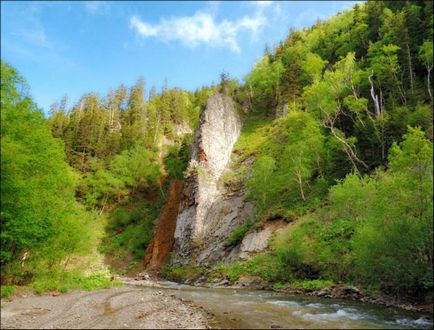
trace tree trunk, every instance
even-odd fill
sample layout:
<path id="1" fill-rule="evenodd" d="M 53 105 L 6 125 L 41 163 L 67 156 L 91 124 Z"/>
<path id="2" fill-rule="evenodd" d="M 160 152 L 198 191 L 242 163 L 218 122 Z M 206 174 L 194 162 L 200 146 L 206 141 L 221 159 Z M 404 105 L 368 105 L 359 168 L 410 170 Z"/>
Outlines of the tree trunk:
<path id="1" fill-rule="evenodd" d="M 64 265 L 63 270 L 65 271 L 68 264 L 70 260 L 70 257 L 72 256 L 69 255 L 66 260 Z"/>
<path id="2" fill-rule="evenodd" d="M 156 140 L 158 132 L 160 120 L 160 111 L 158 114 L 157 123 L 154 136 L 154 145 L 156 142 Z"/>
<path id="3" fill-rule="evenodd" d="M 306 201 L 306 197 L 305 197 L 302 185 L 302 181 L 300 173 L 298 173 L 296 174 L 299 187 L 302 199 L 304 200 L 302 201 Z"/>
<path id="4" fill-rule="evenodd" d="M 411 87 L 412 93 L 414 93 L 413 79 L 413 75 L 412 62 L 410 50 L 409 45 L 410 44 L 406 43 L 407 51 L 409 66 L 410 83 Z"/>
<path id="5" fill-rule="evenodd" d="M 282 117 L 286 117 L 288 113 L 288 105 L 286 102 L 283 106 L 282 115 Z M 295 104 L 294 107 L 295 109 Z"/>
<path id="6" fill-rule="evenodd" d="M 433 67 L 431 67 L 427 69 L 428 74 L 427 75 L 427 87 L 428 91 L 431 101 L 432 102 L 433 102 L 433 98 L 431 90 L 430 79 L 430 75 L 432 68 Z"/>
<path id="7" fill-rule="evenodd" d="M 371 97 L 374 103 L 375 108 L 375 112 L 376 116 L 379 116 L 381 112 L 378 96 L 375 93 L 373 81 L 372 82 L 373 70 L 371 74 L 368 78 L 370 83 L 371 88 L 370 89 Z"/>
<path id="8" fill-rule="evenodd" d="M 368 165 L 366 163 L 359 159 L 349 143 L 340 137 L 338 135 L 335 131 L 333 125 L 332 126 L 331 124 L 330 129 L 335 138 L 339 141 L 344 145 L 344 151 L 345 151 L 354 167 L 358 172 L 361 177 L 361 174 L 357 166 L 356 167 L 356 162 L 361 164 L 362 165 L 367 169 L 368 169 Z"/>
<path id="9" fill-rule="evenodd" d="M 385 158 L 385 151 L 384 134 L 384 121 L 382 118 L 381 125 L 381 150 L 382 160 L 386 159 Z"/>

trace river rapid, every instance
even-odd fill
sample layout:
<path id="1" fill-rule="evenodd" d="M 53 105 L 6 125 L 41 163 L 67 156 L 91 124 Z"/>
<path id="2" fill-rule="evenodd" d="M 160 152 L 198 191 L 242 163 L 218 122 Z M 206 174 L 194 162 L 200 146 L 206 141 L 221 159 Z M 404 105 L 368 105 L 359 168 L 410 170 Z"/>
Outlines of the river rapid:
<path id="1" fill-rule="evenodd" d="M 162 291 L 183 299 L 190 301 L 215 315 L 215 324 L 211 324 L 212 327 L 231 328 L 292 328 L 337 329 L 341 328 L 360 329 L 433 329 L 433 323 L 428 316 L 393 308 L 354 301 L 313 297 L 290 296 L 285 294 L 267 291 L 221 288 L 204 288 L 178 284 L 171 282 L 160 282 Z"/>

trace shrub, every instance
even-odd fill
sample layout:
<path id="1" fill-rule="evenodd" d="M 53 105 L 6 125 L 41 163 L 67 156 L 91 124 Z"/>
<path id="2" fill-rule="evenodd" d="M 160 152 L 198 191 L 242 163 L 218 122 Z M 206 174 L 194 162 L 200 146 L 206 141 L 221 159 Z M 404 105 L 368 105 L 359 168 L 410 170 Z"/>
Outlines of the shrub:
<path id="1" fill-rule="evenodd" d="M 1 298 L 8 298 L 12 295 L 16 288 L 15 286 L 3 285 L 1 285 Z"/>
<path id="2" fill-rule="evenodd" d="M 42 293 L 46 291 L 57 291 L 65 293 L 72 289 L 81 289 L 89 291 L 123 285 L 119 280 L 111 281 L 106 274 L 102 274 L 96 273 L 85 276 L 79 273 L 73 272 L 57 272 L 53 273 L 42 274 L 36 278 L 30 287 L 34 289 L 38 293 Z"/>
<path id="3" fill-rule="evenodd" d="M 161 273 L 164 278 L 178 282 L 193 281 L 197 279 L 204 273 L 204 269 L 199 266 L 194 266 L 190 265 L 178 266 L 168 264 L 164 264 L 161 269 Z"/>
<path id="4" fill-rule="evenodd" d="M 258 254 L 252 259 L 245 261 L 241 261 L 231 264 L 221 264 L 215 267 L 210 274 L 209 278 L 213 279 L 226 277 L 232 283 L 238 280 L 243 275 L 257 276 L 267 281 L 273 282 L 278 281 L 287 281 L 290 277 L 287 271 L 281 265 L 276 257 L 268 254 Z"/>
<path id="5" fill-rule="evenodd" d="M 249 218 L 244 224 L 238 227 L 232 231 L 227 240 L 228 245 L 233 246 L 234 246 L 240 243 L 252 225 L 252 222 Z"/>
<path id="6" fill-rule="evenodd" d="M 299 288 L 303 289 L 307 291 L 312 291 L 324 288 L 325 287 L 329 287 L 333 285 L 333 282 L 329 280 L 305 280 L 303 281 L 295 281 L 290 284 L 291 287 L 295 288 Z"/>

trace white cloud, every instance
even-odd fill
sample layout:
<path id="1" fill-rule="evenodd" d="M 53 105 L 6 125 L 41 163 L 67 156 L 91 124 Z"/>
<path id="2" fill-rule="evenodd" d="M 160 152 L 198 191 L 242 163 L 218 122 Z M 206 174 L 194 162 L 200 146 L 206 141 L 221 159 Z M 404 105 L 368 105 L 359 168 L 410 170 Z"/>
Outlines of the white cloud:
<path id="1" fill-rule="evenodd" d="M 238 42 L 239 33 L 243 31 L 248 32 L 252 35 L 257 34 L 266 24 L 266 17 L 258 13 L 254 17 L 245 16 L 237 20 L 231 21 L 226 19 L 219 22 L 215 20 L 214 16 L 208 13 L 200 12 L 196 12 L 193 16 L 166 18 L 161 19 L 159 23 L 153 25 L 142 20 L 136 16 L 131 17 L 130 22 L 130 28 L 136 31 L 142 38 L 151 37 L 157 37 L 164 41 L 169 41 L 176 40 L 181 42 L 190 47 L 194 47 L 200 44 L 204 44 L 216 47 L 228 46 L 232 51 L 237 53 L 241 52 Z"/>
<path id="2" fill-rule="evenodd" d="M 85 4 L 85 8 L 88 13 L 93 14 L 102 14 L 107 12 L 109 8 L 109 4 L 107 2 L 103 1 L 86 1 Z"/>
<path id="3" fill-rule="evenodd" d="M 142 21 L 141 21 L 138 17 L 134 16 L 130 19 L 130 27 L 136 29 L 136 30 L 141 36 L 146 37 L 153 36 L 157 35 L 158 32 L 157 28 L 153 27 L 147 23 Z"/>

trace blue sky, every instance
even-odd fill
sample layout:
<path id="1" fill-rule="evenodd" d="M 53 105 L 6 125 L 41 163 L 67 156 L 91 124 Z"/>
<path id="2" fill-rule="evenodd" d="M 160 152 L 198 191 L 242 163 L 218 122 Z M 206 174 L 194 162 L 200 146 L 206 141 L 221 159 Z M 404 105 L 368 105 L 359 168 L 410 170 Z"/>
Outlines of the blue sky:
<path id="1" fill-rule="evenodd" d="M 298 29 L 313 25 L 317 18 L 324 19 L 354 5 L 354 1 L 338 1 L 274 2 L 270 1 L 246 2 L 227 2 L 223 1 L 207 2 L 123 2 L 98 1 L 80 2 L 29 2 L 1 1 L 1 58 L 18 69 L 28 82 L 32 96 L 40 107 L 47 111 L 52 103 L 67 94 L 71 106 L 82 94 L 89 92 L 98 92 L 102 96 L 122 83 L 131 86 L 141 76 L 145 77 L 147 91 L 154 85 L 159 89 L 167 78 L 169 87 L 179 87 L 192 90 L 219 80 L 219 75 L 223 70 L 232 76 L 241 79 L 262 55 L 266 43 L 271 46 L 284 38 L 291 27 Z"/>

